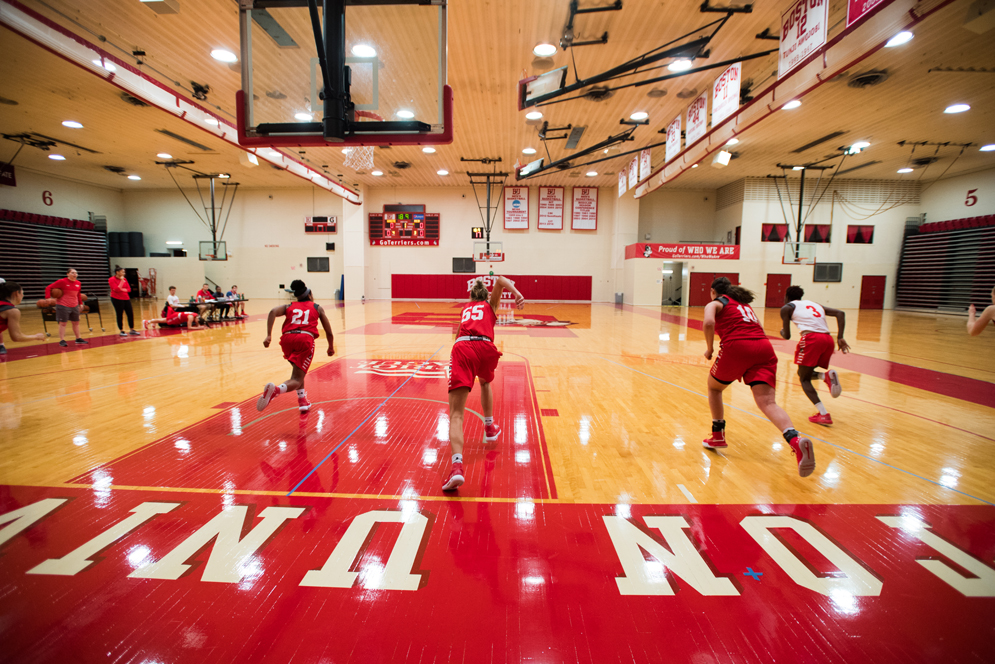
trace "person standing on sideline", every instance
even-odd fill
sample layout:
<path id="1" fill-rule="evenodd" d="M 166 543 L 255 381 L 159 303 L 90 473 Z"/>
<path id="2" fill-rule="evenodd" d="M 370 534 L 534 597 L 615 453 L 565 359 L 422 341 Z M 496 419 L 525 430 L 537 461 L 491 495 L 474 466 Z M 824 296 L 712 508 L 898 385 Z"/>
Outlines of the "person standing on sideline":
<path id="1" fill-rule="evenodd" d="M 262 412 L 275 396 L 294 390 L 297 392 L 299 412 L 304 413 L 309 411 L 311 406 L 304 388 L 304 381 L 314 355 L 315 341 L 319 336 L 317 325 L 320 320 L 328 342 L 327 356 L 334 355 L 334 339 L 330 323 L 322 307 L 315 303 L 311 290 L 300 280 L 295 280 L 290 284 L 297 301 L 288 305 L 281 305 L 273 308 L 269 313 L 267 321 L 267 335 L 263 342 L 264 347 L 269 347 L 273 325 L 277 316 L 285 316 L 287 320 L 283 323 L 280 344 L 285 359 L 292 365 L 292 377 L 278 386 L 271 382 L 266 384 L 262 394 L 257 402 L 257 410 Z"/>
<path id="2" fill-rule="evenodd" d="M 23 288 L 14 281 L 5 281 L 0 284 L 0 355 L 5 355 L 7 351 L 2 342 L 4 332 L 9 332 L 11 340 L 20 342 L 34 340 L 44 341 L 45 337 L 43 333 L 32 335 L 26 335 L 21 332 L 20 325 L 20 311 L 16 308 L 23 298 Z"/>
<path id="3" fill-rule="evenodd" d="M 783 325 L 779 335 L 786 340 L 790 340 L 790 325 L 792 321 L 798 326 L 801 336 L 796 349 L 794 362 L 798 367 L 798 374 L 803 391 L 819 411 L 808 419 L 811 422 L 827 426 L 833 424 L 833 420 L 822 403 L 811 379 L 824 379 L 833 398 L 839 397 L 842 390 L 837 372 L 829 367 L 829 361 L 834 352 L 834 345 L 826 320 L 827 315 L 836 317 L 838 328 L 837 343 L 841 352 L 848 353 L 850 349 L 843 337 L 845 326 L 845 313 L 840 310 L 823 306 L 813 301 L 804 300 L 804 290 L 798 286 L 791 286 L 786 290 L 785 303 L 780 312 Z M 815 371 L 816 366 L 827 370 L 823 373 Z"/>
<path id="4" fill-rule="evenodd" d="M 452 349 L 448 371 L 449 423 L 449 436 L 452 455 L 452 468 L 442 487 L 443 491 L 455 490 L 464 483 L 463 455 L 464 439 L 463 431 L 465 406 L 475 378 L 479 378 L 481 390 L 481 404 L 484 416 L 486 442 L 496 441 L 501 430 L 493 421 L 494 398 L 491 384 L 501 354 L 494 345 L 494 328 L 502 291 L 506 288 L 513 293 L 519 310 L 523 308 L 525 299 L 510 280 L 503 276 L 498 276 L 490 294 L 481 279 L 476 280 L 471 289 L 470 302 L 463 307 L 456 340 Z"/>
<path id="5" fill-rule="evenodd" d="M 802 436 L 794 427 L 788 415 L 775 401 L 775 387 L 777 359 L 772 346 L 749 303 L 754 300 L 754 294 L 745 288 L 732 285 L 727 277 L 718 277 L 711 283 L 712 302 L 706 305 L 704 315 L 704 332 L 707 348 L 704 357 L 710 360 L 713 355 L 713 336 L 717 333 L 721 340 L 719 353 L 712 367 L 707 381 L 709 405 L 712 417 L 712 435 L 702 442 L 707 449 L 727 448 L 722 392 L 733 382 L 740 379 L 750 386 L 757 406 L 780 431 L 796 455 L 799 475 L 805 478 L 815 470 L 814 450 L 811 440 Z"/>
<path id="6" fill-rule="evenodd" d="M 974 304 L 969 304 L 968 314 L 967 331 L 970 336 L 977 336 L 982 332 L 995 317 L 995 287 L 991 293 L 991 297 L 993 304 L 986 307 L 979 317 L 976 320 L 976 309 Z"/>
<path id="7" fill-rule="evenodd" d="M 114 307 L 121 336 L 126 336 L 123 325 L 123 317 L 126 313 L 130 330 L 129 334 L 138 337 L 140 333 L 135 330 L 134 323 L 134 316 L 130 296 L 131 288 L 125 277 L 125 269 L 117 265 L 113 276 L 109 278 L 111 300 Z"/>
<path id="8" fill-rule="evenodd" d="M 66 278 L 60 279 L 46 287 L 45 298 L 52 298 L 51 291 L 59 288 L 63 294 L 57 298 L 56 307 L 56 316 L 59 327 L 60 347 L 67 347 L 68 345 L 65 339 L 65 331 L 66 323 L 71 321 L 75 339 L 74 343 L 78 345 L 87 345 L 87 341 L 81 338 L 79 324 L 81 283 L 77 280 L 78 274 L 75 269 L 69 268 Z"/>

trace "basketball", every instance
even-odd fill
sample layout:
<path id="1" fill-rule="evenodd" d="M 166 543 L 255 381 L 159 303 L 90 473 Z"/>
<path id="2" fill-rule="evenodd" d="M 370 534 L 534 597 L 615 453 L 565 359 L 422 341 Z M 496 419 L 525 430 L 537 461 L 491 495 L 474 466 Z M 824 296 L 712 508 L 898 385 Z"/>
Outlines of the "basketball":
<path id="1" fill-rule="evenodd" d="M 61 289 L 57 288 L 53 288 L 50 292 L 53 297 L 57 299 L 62 297 L 63 293 Z"/>
<path id="2" fill-rule="evenodd" d="M 39 299 L 36 304 L 38 308 L 44 309 L 49 307 L 50 305 L 51 307 L 50 301 L 51 300 L 47 299 L 42 298 L 44 299 Z"/>
<path id="3" fill-rule="evenodd" d="M 88 298 L 89 297 L 85 294 L 80 294 L 80 301 L 82 302 L 86 302 Z"/>
<path id="4" fill-rule="evenodd" d="M 80 313 L 85 314 L 89 312 L 89 308 L 88 305 L 82 305 L 80 312 Z"/>

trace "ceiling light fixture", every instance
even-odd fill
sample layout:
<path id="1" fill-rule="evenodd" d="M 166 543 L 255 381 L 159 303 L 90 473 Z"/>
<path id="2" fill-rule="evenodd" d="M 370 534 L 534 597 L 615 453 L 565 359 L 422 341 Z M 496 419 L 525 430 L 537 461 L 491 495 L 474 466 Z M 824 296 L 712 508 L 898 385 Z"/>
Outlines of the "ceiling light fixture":
<path id="1" fill-rule="evenodd" d="M 181 245 L 184 243 L 181 241 L 166 241 L 165 244 L 168 245 Z"/>
<path id="2" fill-rule="evenodd" d="M 378 177 L 383 175 L 383 172 L 379 170 L 375 170 L 371 172 L 372 175 Z"/>
<path id="3" fill-rule="evenodd" d="M 351 148 L 344 148 L 340 151 L 344 154 L 352 154 L 350 153 L 354 150 Z"/>
<path id="4" fill-rule="evenodd" d="M 448 171 L 444 169 L 441 169 L 437 171 L 437 174 L 441 176 L 446 176 L 450 173 Z"/>
<path id="5" fill-rule="evenodd" d="M 414 118 L 414 113 L 409 110 L 403 109 L 396 112 L 397 116 L 404 119 L 409 119 Z"/>
<path id="6" fill-rule="evenodd" d="M 799 100 L 792 100 L 788 102 L 783 106 L 782 105 L 782 110 L 792 110 L 797 108 L 801 106 L 802 102 Z"/>
<path id="7" fill-rule="evenodd" d="M 967 104 L 960 103 L 962 104 L 955 104 L 947 107 L 944 111 L 944 113 L 949 114 L 955 114 L 964 112 L 970 110 L 970 106 Z"/>
<path id="8" fill-rule="evenodd" d="M 232 52 L 225 49 L 216 49 L 211 51 L 211 56 L 218 61 L 226 63 L 233 63 L 238 61 L 238 57 Z"/>
<path id="9" fill-rule="evenodd" d="M 864 141 L 860 141 L 852 144 L 851 148 L 858 150 L 862 150 L 865 149 L 871 145 L 869 142 Z"/>
<path id="10" fill-rule="evenodd" d="M 76 129 L 80 129 L 84 127 L 81 123 L 74 121 L 68 120 L 61 122 L 63 126 Z"/>
<path id="11" fill-rule="evenodd" d="M 668 69 L 673 72 L 682 72 L 691 69 L 693 62 L 689 59 L 681 58 L 675 60 L 668 65 Z"/>
<path id="12" fill-rule="evenodd" d="M 987 152 L 995 151 L 995 144 L 989 144 L 982 146 L 978 151 Z"/>
<path id="13" fill-rule="evenodd" d="M 543 117 L 543 113 L 537 111 L 533 111 L 526 114 L 526 120 L 538 120 Z"/>
<path id="14" fill-rule="evenodd" d="M 96 59 L 91 62 L 109 72 L 116 72 L 116 66 L 112 63 L 105 61 L 101 61 L 100 59 Z"/>
<path id="15" fill-rule="evenodd" d="M 165 153 L 158 153 L 156 156 L 161 159 L 169 160 L 173 158 L 171 154 Z"/>
<path id="16" fill-rule="evenodd" d="M 49 154 L 49 159 L 55 160 L 57 161 L 61 161 L 66 159 L 63 155 L 57 154 L 51 154 L 50 156 Z"/>
<path id="17" fill-rule="evenodd" d="M 893 36 L 885 45 L 885 47 L 895 47 L 909 42 L 914 36 L 912 32 L 906 31 L 902 31 Z"/>
<path id="18" fill-rule="evenodd" d="M 806 169 L 802 166 L 794 166 L 793 165 L 792 170 L 797 171 L 805 170 Z"/>
<path id="19" fill-rule="evenodd" d="M 128 178 L 130 180 L 137 181 L 141 180 L 141 177 L 137 175 L 129 175 Z"/>
<path id="20" fill-rule="evenodd" d="M 297 112 L 294 116 L 296 120 L 300 121 L 309 122 L 313 120 L 313 117 L 311 113 L 301 112 Z"/>
<path id="21" fill-rule="evenodd" d="M 222 179 L 229 179 L 230 177 L 230 175 L 226 173 L 221 173 L 217 175 L 217 178 Z"/>
<path id="22" fill-rule="evenodd" d="M 640 111 L 634 113 L 630 115 L 630 119 L 638 121 L 643 120 L 648 118 L 648 113 Z"/>
<path id="23" fill-rule="evenodd" d="M 902 168 L 897 171 L 897 173 L 904 174 L 913 172 L 912 168 L 905 167 L 907 168 Z"/>
<path id="24" fill-rule="evenodd" d="M 353 46 L 351 50 L 352 54 L 358 57 L 369 58 L 376 57 L 377 53 L 373 47 L 365 44 L 358 44 Z"/>
<path id="25" fill-rule="evenodd" d="M 204 120 L 204 123 L 209 125 L 216 126 L 219 124 L 217 119 L 209 117 Z"/>
<path id="26" fill-rule="evenodd" d="M 594 171 L 588 171 L 586 174 L 587 177 L 594 177 L 598 175 L 598 172 Z"/>
<path id="27" fill-rule="evenodd" d="M 430 154 L 434 154 L 436 151 L 436 149 L 432 147 L 428 146 L 422 148 L 423 153 Z"/>
<path id="28" fill-rule="evenodd" d="M 550 57 L 556 53 L 557 49 L 555 45 L 547 43 L 540 43 L 533 48 L 533 52 L 536 56 L 543 57 Z"/>
<path id="29" fill-rule="evenodd" d="M 693 169 L 693 168 L 697 168 L 698 166 L 698 164 L 694 164 L 690 167 Z"/>
<path id="30" fill-rule="evenodd" d="M 523 155 L 524 154 L 531 155 L 536 153 L 536 149 L 535 148 L 527 147 L 522 150 Z"/>
<path id="31" fill-rule="evenodd" d="M 739 139 L 737 138 L 732 138 L 727 141 L 726 146 L 730 146 L 735 145 L 739 143 Z"/>

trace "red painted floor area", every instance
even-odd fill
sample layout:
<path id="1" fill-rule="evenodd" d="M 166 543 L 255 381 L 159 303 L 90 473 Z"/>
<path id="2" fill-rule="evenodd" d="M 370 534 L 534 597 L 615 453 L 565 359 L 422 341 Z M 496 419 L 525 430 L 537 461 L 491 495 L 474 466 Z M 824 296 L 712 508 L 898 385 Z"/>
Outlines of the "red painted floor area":
<path id="1" fill-rule="evenodd" d="M 955 506 L 598 505 L 327 498 L 110 490 L 98 475 L 91 489 L 0 488 L 0 632 L 4 661 L 445 662 L 989 662 L 995 660 L 995 508 Z"/>
<path id="2" fill-rule="evenodd" d="M 446 364 L 438 362 L 341 359 L 309 373 L 305 385 L 314 407 L 302 417 L 294 393 L 276 397 L 263 414 L 257 411 L 255 397 L 73 480 L 90 484 L 98 479 L 120 486 L 315 492 L 375 495 L 438 495 L 450 468 L 449 428 Z M 503 432 L 495 443 L 485 444 L 482 418 L 478 387 L 471 392 L 464 429 L 466 482 L 457 495 L 541 499 L 555 496 L 527 363 L 501 360 L 494 380 L 495 421 Z"/>

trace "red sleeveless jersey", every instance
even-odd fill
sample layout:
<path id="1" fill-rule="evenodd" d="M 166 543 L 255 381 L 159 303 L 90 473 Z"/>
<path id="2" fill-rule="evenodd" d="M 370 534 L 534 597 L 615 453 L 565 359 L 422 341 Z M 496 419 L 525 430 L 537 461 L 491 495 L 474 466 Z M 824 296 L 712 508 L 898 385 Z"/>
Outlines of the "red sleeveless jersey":
<path id="1" fill-rule="evenodd" d="M 292 331 L 299 331 L 306 332 L 316 339 L 319 337 L 318 328 L 319 316 L 314 301 L 305 301 L 303 302 L 295 302 L 287 306 L 285 322 L 282 327 L 282 333 L 285 334 Z"/>
<path id="2" fill-rule="evenodd" d="M 464 306 L 462 310 L 461 321 L 456 338 L 466 336 L 482 336 L 494 341 L 494 328 L 497 318 L 488 301 L 482 302 L 472 302 Z"/>
<path id="3" fill-rule="evenodd" d="M 15 308 L 13 304 L 9 302 L 5 301 L 0 301 L 0 312 L 1 312 Z M 8 328 L 8 324 L 6 318 L 0 318 L 0 333 L 5 332 Z"/>
<path id="4" fill-rule="evenodd" d="M 723 307 L 716 318 L 715 332 L 720 338 L 721 343 L 738 340 L 747 340 L 766 339 L 767 336 L 759 322 L 753 309 L 747 304 L 740 303 L 724 295 L 715 300 L 723 304 Z"/>

